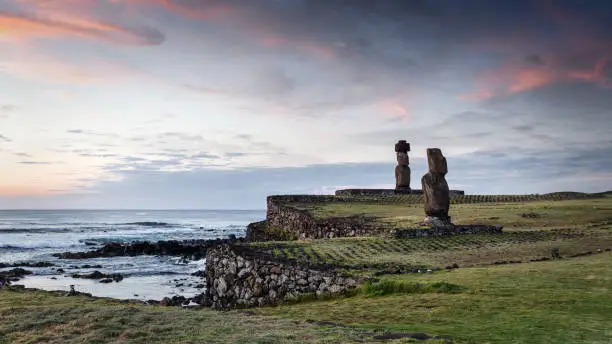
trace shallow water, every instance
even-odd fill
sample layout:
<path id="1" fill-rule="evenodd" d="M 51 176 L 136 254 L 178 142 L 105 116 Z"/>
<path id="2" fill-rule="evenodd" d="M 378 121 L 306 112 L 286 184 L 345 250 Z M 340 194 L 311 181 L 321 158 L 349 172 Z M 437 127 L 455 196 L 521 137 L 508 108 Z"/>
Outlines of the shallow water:
<path id="1" fill-rule="evenodd" d="M 52 276 L 27 276 L 15 284 L 22 284 L 27 288 L 35 288 L 47 290 L 51 290 L 70 291 L 70 285 L 74 285 L 76 291 L 80 292 L 89 293 L 95 296 L 120 299 L 151 300 L 160 300 L 166 297 L 171 297 L 175 295 L 181 295 L 187 297 L 193 297 L 203 291 L 188 284 L 195 285 L 203 283 L 201 278 L 188 275 L 173 275 L 170 280 L 168 276 L 159 275 L 128 277 L 119 282 L 114 282 L 105 284 L 95 280 L 81 279 L 76 279 L 59 275 L 52 279 Z M 186 285 L 177 288 L 177 283 Z M 175 279 L 179 281 L 174 282 Z"/>

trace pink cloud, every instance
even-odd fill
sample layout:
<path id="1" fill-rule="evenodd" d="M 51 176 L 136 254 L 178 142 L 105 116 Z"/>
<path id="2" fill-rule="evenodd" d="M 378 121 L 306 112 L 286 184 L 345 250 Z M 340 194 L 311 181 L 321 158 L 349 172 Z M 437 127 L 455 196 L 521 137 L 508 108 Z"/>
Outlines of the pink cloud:
<path id="1" fill-rule="evenodd" d="M 459 99 L 478 101 L 483 100 L 496 96 L 518 93 L 547 86 L 555 83 L 577 81 L 590 82 L 602 87 L 611 87 L 612 83 L 606 75 L 605 71 L 612 60 L 612 50 L 609 46 L 609 42 L 591 25 L 590 21 L 576 13 L 568 11 L 548 0 L 537 0 L 533 4 L 554 23 L 560 27 L 558 31 L 562 36 L 554 38 L 558 42 L 551 44 L 552 38 L 543 43 L 519 28 L 511 35 L 502 39 L 498 37 L 489 37 L 478 41 L 473 47 L 481 53 L 493 53 L 507 55 L 508 59 L 501 67 L 481 72 L 476 78 L 476 86 L 474 90 L 460 95 Z M 549 47 L 545 57 L 545 65 L 527 65 L 522 61 L 516 61 L 517 52 L 540 52 L 543 46 Z M 568 62 L 568 57 L 590 60 L 591 67 L 577 67 Z"/>
<path id="2" fill-rule="evenodd" d="M 156 29 L 140 26 L 128 26 L 95 17 L 95 13 L 97 2 L 90 0 L 63 0 L 55 1 L 21 0 L 19 2 L 23 9 L 19 11 L 0 11 L 0 35 L 10 39 L 25 40 L 43 38 L 56 38 L 77 37 L 97 39 L 112 43 L 134 45 L 157 45 L 162 43 L 165 39 L 164 35 Z"/>
<path id="3" fill-rule="evenodd" d="M 514 65 L 510 64 L 499 69 L 486 71 L 480 74 L 477 78 L 476 82 L 477 86 L 475 91 L 460 95 L 460 99 L 465 100 L 473 100 L 478 101 L 487 99 L 495 96 L 513 94 L 543 87 L 559 82 L 570 81 L 577 81 L 590 82 L 602 87 L 611 87 L 612 83 L 604 72 L 612 60 L 612 55 L 607 55 L 596 60 L 592 69 L 567 69 L 562 67 L 552 58 L 549 66 L 545 66 L 527 67 L 523 65 Z"/>
<path id="4" fill-rule="evenodd" d="M 403 104 L 393 99 L 385 99 L 378 102 L 379 107 L 382 109 L 385 114 L 390 115 L 396 118 L 406 119 L 410 119 L 411 114 L 408 108 Z"/>

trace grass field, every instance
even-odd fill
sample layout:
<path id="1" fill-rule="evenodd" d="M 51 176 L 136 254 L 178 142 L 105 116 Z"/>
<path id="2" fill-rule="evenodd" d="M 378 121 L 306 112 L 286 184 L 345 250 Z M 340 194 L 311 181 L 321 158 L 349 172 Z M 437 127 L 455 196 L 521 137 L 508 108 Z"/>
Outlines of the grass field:
<path id="1" fill-rule="evenodd" d="M 255 247 L 281 257 L 300 261 L 334 263 L 348 272 L 374 276 L 353 295 L 329 300 L 315 300 L 275 307 L 219 312 L 207 309 L 187 310 L 79 296 L 69 297 L 49 292 L 0 289 L 0 343 L 365 343 L 392 340 L 396 342 L 425 342 L 411 337 L 428 338 L 430 343 L 611 343 L 612 336 L 612 252 L 604 252 L 612 247 L 612 197 L 578 200 L 456 204 L 450 209 L 454 222 L 460 224 L 483 223 L 504 225 L 504 235 L 470 235 L 434 238 L 396 239 L 391 237 L 345 238 L 325 240 L 257 243 Z M 422 218 L 422 207 L 418 205 L 388 203 L 346 202 L 307 205 L 318 216 L 373 215 L 380 223 L 403 227 Z M 374 274 L 389 266 L 441 268 L 456 263 L 460 269 L 434 271 L 430 273 Z M 544 257 L 550 258 L 555 247 L 563 258 L 547 261 L 529 262 Z M 520 264 L 491 265 L 496 262 L 510 260 L 524 262 Z M 591 255 L 573 258 L 568 257 L 591 250 Z"/>
<path id="2" fill-rule="evenodd" d="M 395 335 L 421 333 L 449 338 L 429 341 L 441 343 L 606 343 L 612 342 L 612 253 L 606 252 L 567 260 L 460 269 L 421 275 L 384 276 L 368 288 L 363 287 L 356 296 L 334 300 L 309 302 L 243 311 L 186 310 L 125 303 L 110 300 L 59 296 L 49 292 L 0 290 L 0 343 L 341 343 L 380 342 L 376 338 L 386 333 Z M 404 338 L 396 342 L 413 342 L 417 340 Z"/>
<path id="3" fill-rule="evenodd" d="M 329 329 L 304 322 L 259 315 L 236 312 L 218 312 L 207 309 L 199 310 L 185 310 L 173 307 L 150 306 L 134 303 L 129 304 L 107 299 L 94 299 L 83 296 L 67 297 L 48 292 L 36 291 L 14 291 L 0 290 L 0 343 L 162 343 L 280 343 L 309 342 L 320 343 L 334 341 L 339 342 L 337 338 L 346 338 L 348 330 L 342 329 Z"/>
<path id="4" fill-rule="evenodd" d="M 422 275 L 383 276 L 381 280 L 401 285 L 420 283 L 426 286 L 441 282 L 460 287 L 458 292 L 398 292 L 380 296 L 359 295 L 354 297 L 337 300 L 316 302 L 258 310 L 258 314 L 279 315 L 288 319 L 302 318 L 336 322 L 360 328 L 381 329 L 397 332 L 422 332 L 432 335 L 450 336 L 457 343 L 611 343 L 612 336 L 612 253 L 604 253 L 595 255 L 567 260 L 452 270 Z"/>
<path id="5" fill-rule="evenodd" d="M 582 227 L 586 225 L 612 224 L 612 203 L 610 198 L 600 198 L 577 200 L 492 203 L 464 203 L 451 205 L 450 214 L 455 224 L 502 224 L 506 230 L 526 230 L 560 228 L 571 228 Z M 373 217 L 382 224 L 397 228 L 416 226 L 419 222 L 423 221 L 424 215 L 422 203 L 399 203 L 381 204 L 365 203 L 330 203 L 312 204 L 301 207 L 310 210 L 315 217 L 320 218 L 335 216 L 344 217 L 344 216 L 363 215 Z"/>

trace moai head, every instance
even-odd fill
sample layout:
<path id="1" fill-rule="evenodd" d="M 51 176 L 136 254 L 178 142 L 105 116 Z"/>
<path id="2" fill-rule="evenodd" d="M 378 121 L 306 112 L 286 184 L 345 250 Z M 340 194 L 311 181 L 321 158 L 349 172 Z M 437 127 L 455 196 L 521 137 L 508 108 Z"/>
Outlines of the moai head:
<path id="1" fill-rule="evenodd" d="M 441 150 L 437 148 L 428 148 L 427 151 L 428 164 L 429 168 L 429 172 L 434 173 L 445 175 L 448 172 L 446 159 L 442 154 Z"/>
<path id="2" fill-rule="evenodd" d="M 397 152 L 396 155 L 398 165 L 403 166 L 408 166 L 409 164 L 409 157 L 407 153 L 405 152 Z"/>
<path id="3" fill-rule="evenodd" d="M 404 140 L 399 140 L 395 145 L 395 149 L 397 161 L 399 166 L 405 166 L 409 165 L 409 160 L 408 153 L 406 152 L 410 151 L 410 144 L 408 143 Z"/>

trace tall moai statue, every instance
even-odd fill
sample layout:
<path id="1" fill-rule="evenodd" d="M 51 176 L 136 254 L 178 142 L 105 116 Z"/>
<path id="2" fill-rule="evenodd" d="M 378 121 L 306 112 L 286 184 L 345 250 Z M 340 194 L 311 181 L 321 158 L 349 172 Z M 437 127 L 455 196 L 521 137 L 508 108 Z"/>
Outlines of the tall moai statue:
<path id="1" fill-rule="evenodd" d="M 447 162 L 440 149 L 436 148 L 428 148 L 427 153 L 428 165 L 429 171 L 423 176 L 421 180 L 424 198 L 424 205 L 426 217 L 425 222 L 433 226 L 448 226 L 452 225 L 450 215 L 449 217 L 450 195 L 449 188 L 445 176 L 448 171 Z"/>
<path id="2" fill-rule="evenodd" d="M 409 160 L 408 153 L 410 150 L 410 144 L 403 140 L 399 140 L 395 145 L 395 149 L 397 161 L 397 165 L 395 169 L 396 186 L 395 190 L 404 193 L 410 193 L 411 190 L 410 185 L 411 174 L 411 170 L 409 166 Z"/>

